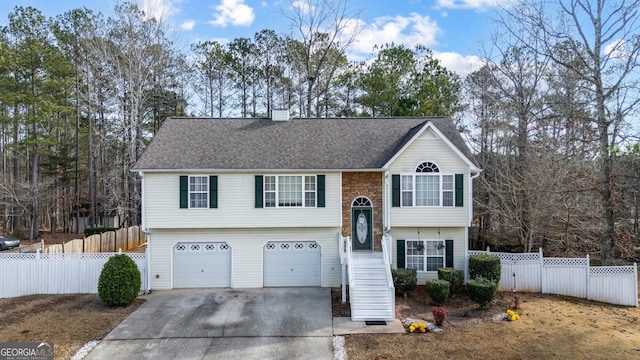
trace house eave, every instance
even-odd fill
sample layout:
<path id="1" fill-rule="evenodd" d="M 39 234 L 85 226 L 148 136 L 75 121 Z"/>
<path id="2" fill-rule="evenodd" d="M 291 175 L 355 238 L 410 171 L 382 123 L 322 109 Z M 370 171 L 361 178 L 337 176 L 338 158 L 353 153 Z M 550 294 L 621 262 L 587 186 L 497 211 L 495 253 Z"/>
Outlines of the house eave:
<path id="1" fill-rule="evenodd" d="M 385 167 L 383 168 L 370 168 L 348 169 L 292 169 L 286 168 L 280 169 L 138 169 L 140 168 L 130 170 L 131 172 L 146 173 L 334 173 L 357 172 L 379 172 L 383 173 L 389 170 Z"/>

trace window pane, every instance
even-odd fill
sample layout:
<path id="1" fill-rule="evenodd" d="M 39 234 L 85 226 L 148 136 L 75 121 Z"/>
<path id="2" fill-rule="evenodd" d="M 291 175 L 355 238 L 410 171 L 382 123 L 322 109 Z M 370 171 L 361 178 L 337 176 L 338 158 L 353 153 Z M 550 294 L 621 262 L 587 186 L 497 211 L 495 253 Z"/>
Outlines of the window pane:
<path id="1" fill-rule="evenodd" d="M 266 192 L 265 195 L 265 202 L 264 206 L 267 207 L 275 207 L 276 205 L 276 193 L 274 192 Z"/>
<path id="2" fill-rule="evenodd" d="M 439 176 L 427 175 L 416 175 L 416 206 L 440 206 L 440 191 Z"/>
<path id="3" fill-rule="evenodd" d="M 444 175 L 442 176 L 443 184 L 443 190 L 453 190 L 454 188 L 454 179 L 453 175 Z"/>
<path id="4" fill-rule="evenodd" d="M 440 268 L 443 267 L 443 258 L 441 257 L 427 257 L 427 266 L 426 271 L 437 271 L 439 267 Z"/>
<path id="5" fill-rule="evenodd" d="M 208 208 L 208 176 L 189 176 L 189 208 Z"/>
<path id="6" fill-rule="evenodd" d="M 315 207 L 316 205 L 316 177 L 314 176 L 305 176 L 305 207 Z"/>
<path id="7" fill-rule="evenodd" d="M 191 208 L 206 208 L 207 206 L 207 194 L 205 193 L 192 193 L 191 196 Z"/>
<path id="8" fill-rule="evenodd" d="M 305 176 L 305 191 L 315 191 L 316 189 L 316 177 L 314 176 Z"/>
<path id="9" fill-rule="evenodd" d="M 278 176 L 278 206 L 291 207 L 302 207 L 302 176 Z"/>
<path id="10" fill-rule="evenodd" d="M 264 190 L 267 191 L 275 191 L 276 189 L 276 185 L 275 176 L 265 176 L 264 179 Z"/>
<path id="11" fill-rule="evenodd" d="M 406 254 L 406 267 L 409 268 L 415 269 L 419 271 L 424 271 L 424 246 L 423 241 L 407 241 Z"/>
<path id="12" fill-rule="evenodd" d="M 402 206 L 413 206 L 413 175 L 403 175 L 401 178 L 401 194 Z"/>
<path id="13" fill-rule="evenodd" d="M 442 195 L 443 200 L 442 205 L 445 206 L 454 206 L 454 191 L 453 193 L 454 185 L 454 175 L 442 175 L 443 186 L 443 190 Z"/>

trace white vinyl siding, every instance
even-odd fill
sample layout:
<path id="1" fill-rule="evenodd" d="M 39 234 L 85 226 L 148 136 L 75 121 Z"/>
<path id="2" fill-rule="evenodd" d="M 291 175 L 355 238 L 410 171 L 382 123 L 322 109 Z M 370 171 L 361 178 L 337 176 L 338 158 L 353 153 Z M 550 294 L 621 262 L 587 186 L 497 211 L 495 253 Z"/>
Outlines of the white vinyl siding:
<path id="1" fill-rule="evenodd" d="M 325 207 L 312 206 L 307 208 L 293 207 L 286 207 L 274 209 L 255 208 L 255 175 L 250 173 L 217 174 L 218 188 L 225 191 L 218 191 L 218 211 L 207 209 L 179 209 L 179 199 L 176 195 L 179 191 L 179 176 L 173 173 L 145 173 L 143 180 L 145 184 L 145 201 L 144 223 L 147 228 L 237 228 L 314 227 L 339 227 L 341 223 L 341 179 L 339 173 L 325 173 Z M 305 184 L 307 196 L 316 198 L 317 182 L 313 189 L 310 184 Z M 316 179 L 316 175 L 304 175 L 312 177 Z"/>
<path id="2" fill-rule="evenodd" d="M 390 232 L 392 239 L 392 252 L 393 268 L 397 267 L 397 245 L 396 241 L 400 239 L 405 240 L 405 268 L 409 267 L 408 255 L 409 241 L 416 240 L 433 240 L 437 243 L 440 242 L 444 245 L 446 240 L 453 240 L 454 247 L 453 252 L 453 265 L 455 269 L 464 270 L 466 261 L 465 256 L 466 232 L 466 227 L 430 227 L 426 228 L 420 227 L 393 227 Z M 417 275 L 418 279 L 418 284 L 423 284 L 429 279 L 437 279 L 437 271 L 418 271 Z M 443 248 L 442 262 L 444 265 L 446 249 Z M 430 260 L 434 262 L 438 262 L 441 260 Z"/>
<path id="3" fill-rule="evenodd" d="M 321 249 L 321 287 L 336 287 L 340 285 L 341 279 L 341 268 L 338 250 L 337 236 L 339 228 L 334 228 L 285 228 L 263 229 L 217 229 L 213 230 L 201 229 L 170 230 L 164 229 L 150 229 L 150 268 L 151 288 L 155 290 L 169 289 L 173 287 L 172 279 L 173 255 L 174 247 L 178 242 L 189 243 L 196 243 L 225 242 L 232 248 L 231 271 L 231 288 L 256 288 L 263 287 L 263 262 L 264 246 L 270 241 L 274 242 L 291 241 L 317 242 Z"/>
<path id="4" fill-rule="evenodd" d="M 401 174 L 401 207 L 390 207 L 390 228 L 405 227 L 441 226 L 445 227 L 470 226 L 469 195 L 469 180 L 471 176 L 468 165 L 451 149 L 443 141 L 432 134 L 432 137 L 426 136 L 417 139 L 389 165 L 389 174 Z M 439 165 L 441 171 L 446 168 L 445 176 L 455 177 L 451 174 L 464 174 L 463 195 L 464 207 L 446 206 L 416 206 L 415 193 L 410 193 L 409 186 L 411 182 L 415 188 L 415 171 L 417 166 L 427 160 Z M 447 179 L 440 174 L 441 202 L 445 202 L 454 192 L 447 189 Z M 407 200 L 410 196 L 413 200 Z M 389 178 L 389 187 L 391 182 Z"/>

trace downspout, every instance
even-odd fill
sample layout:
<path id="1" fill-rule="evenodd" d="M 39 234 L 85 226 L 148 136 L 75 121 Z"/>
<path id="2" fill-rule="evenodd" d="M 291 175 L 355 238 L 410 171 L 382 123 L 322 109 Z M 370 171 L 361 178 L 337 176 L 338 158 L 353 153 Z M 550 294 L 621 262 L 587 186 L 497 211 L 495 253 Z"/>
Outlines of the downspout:
<path id="1" fill-rule="evenodd" d="M 389 187 L 389 173 L 387 170 L 384 175 L 383 188 L 383 210 L 384 214 L 383 219 L 383 233 L 387 233 L 391 230 L 390 223 L 390 209 L 389 192 L 390 194 Z"/>
<path id="2" fill-rule="evenodd" d="M 469 222 L 467 231 L 465 233 L 465 267 L 464 272 L 465 278 L 465 282 L 469 280 L 468 267 L 469 255 L 468 251 L 469 245 L 469 228 L 472 224 L 473 208 L 473 180 L 479 176 L 481 172 L 478 172 L 474 175 L 470 176 L 469 183 Z"/>
<path id="3" fill-rule="evenodd" d="M 342 303 L 347 303 L 347 291 L 346 287 L 347 283 L 347 261 L 345 257 L 345 243 L 344 239 L 342 235 L 343 221 L 343 215 L 344 211 L 343 206 L 343 191 L 342 193 L 343 185 L 342 172 L 339 173 L 340 189 L 340 202 L 339 200 L 340 208 L 340 223 L 338 231 L 339 251 L 340 256 L 341 260 L 341 286 L 341 297 Z"/>
<path id="4" fill-rule="evenodd" d="M 149 294 L 150 292 L 151 273 L 150 268 L 150 251 L 151 235 L 149 229 L 146 228 L 145 203 L 145 183 L 144 174 L 141 170 L 138 173 L 141 179 L 141 222 L 140 226 L 142 230 L 145 234 L 146 242 L 145 258 L 147 270 L 147 287 L 145 290 L 145 294 Z"/>

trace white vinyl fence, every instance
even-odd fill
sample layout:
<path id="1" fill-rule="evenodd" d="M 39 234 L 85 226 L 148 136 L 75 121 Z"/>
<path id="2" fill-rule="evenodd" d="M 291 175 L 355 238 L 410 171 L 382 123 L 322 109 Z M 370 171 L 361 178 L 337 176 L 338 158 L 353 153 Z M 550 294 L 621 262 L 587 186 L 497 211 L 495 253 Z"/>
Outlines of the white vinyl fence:
<path id="1" fill-rule="evenodd" d="M 487 251 L 468 251 L 469 256 L 476 254 L 490 254 L 499 257 L 501 261 L 501 275 L 499 290 L 506 291 L 537 292 L 570 296 L 614 304 L 632 306 L 638 306 L 638 287 L 637 264 L 630 266 L 604 266 L 590 267 L 589 262 L 589 257 L 583 258 L 543 258 L 542 248 L 538 253 L 510 253 L 490 252 L 488 248 Z"/>
<path id="2" fill-rule="evenodd" d="M 0 253 L 0 298 L 7 298 L 38 294 L 61 294 L 84 293 L 97 293 L 98 280 L 103 267 L 109 258 L 119 253 L 77 253 L 73 254 L 67 253 Z M 136 264 L 140 270 L 142 283 L 141 290 L 148 290 L 147 261 L 147 253 L 126 253 Z"/>

